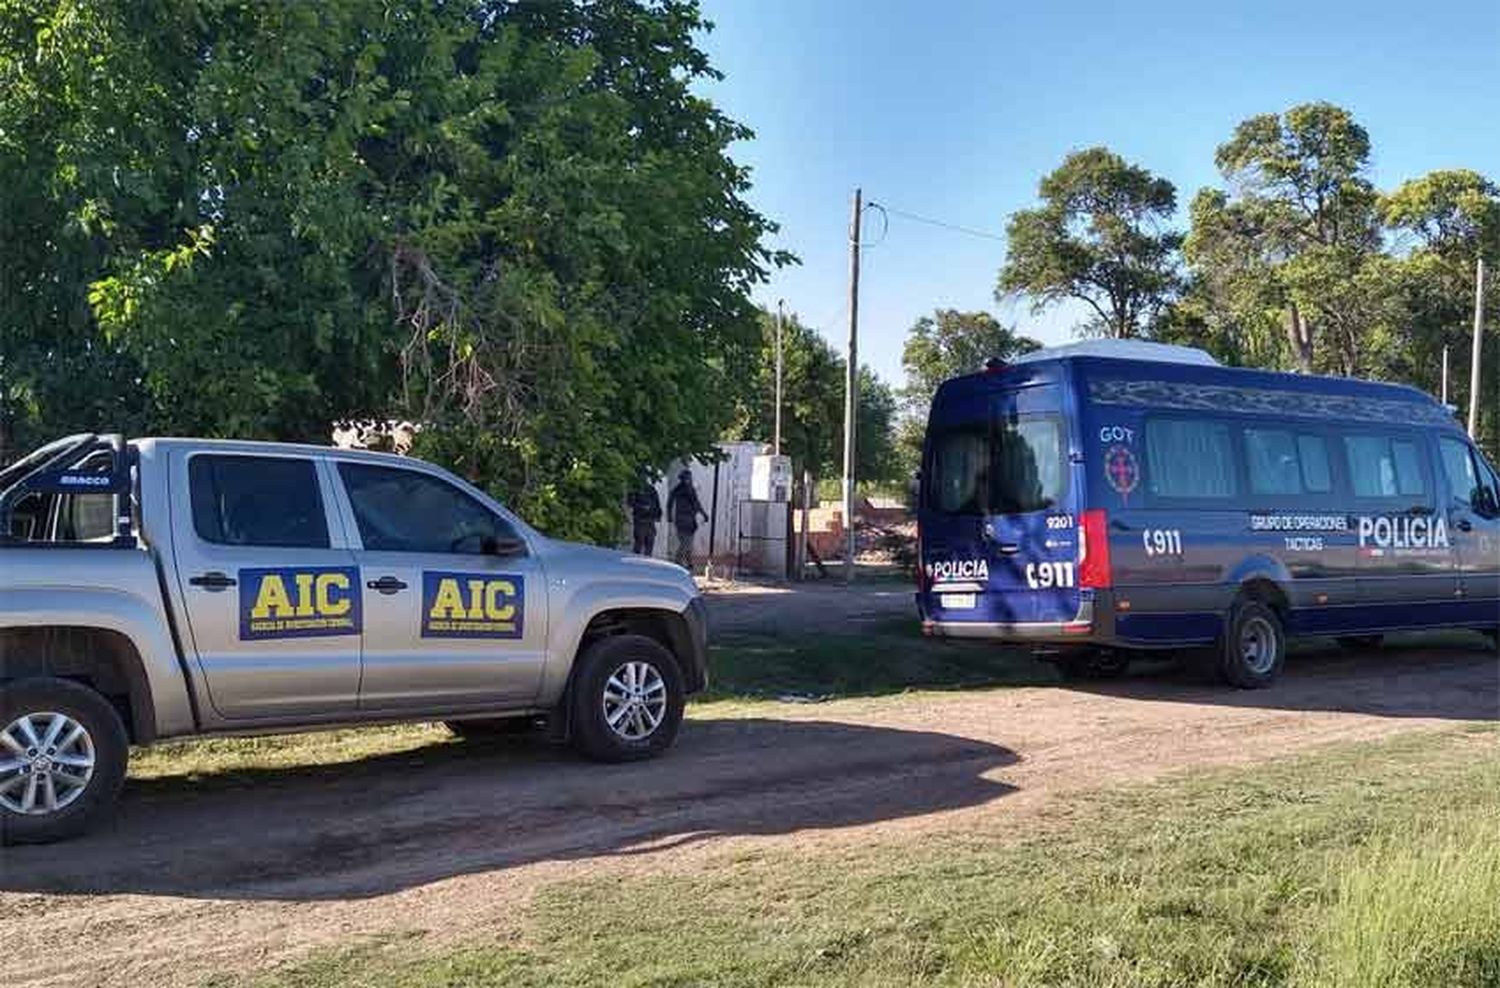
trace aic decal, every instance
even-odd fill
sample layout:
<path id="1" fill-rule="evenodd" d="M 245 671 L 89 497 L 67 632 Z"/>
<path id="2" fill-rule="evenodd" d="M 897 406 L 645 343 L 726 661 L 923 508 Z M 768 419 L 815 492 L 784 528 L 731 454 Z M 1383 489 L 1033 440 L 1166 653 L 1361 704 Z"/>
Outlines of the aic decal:
<path id="1" fill-rule="evenodd" d="M 1445 520 L 1441 517 L 1407 516 L 1360 516 L 1357 527 L 1360 551 L 1368 555 L 1382 555 L 1388 551 L 1398 555 L 1417 555 L 1447 550 L 1450 544 Z"/>
<path id="2" fill-rule="evenodd" d="M 358 569 L 354 567 L 242 568 L 238 575 L 240 602 L 240 636 L 241 640 L 348 635 L 360 634 L 362 625 L 361 596 L 358 590 Z"/>
<path id="3" fill-rule="evenodd" d="M 520 639 L 523 633 L 524 603 L 524 578 L 520 575 L 423 571 L 422 637 Z"/>

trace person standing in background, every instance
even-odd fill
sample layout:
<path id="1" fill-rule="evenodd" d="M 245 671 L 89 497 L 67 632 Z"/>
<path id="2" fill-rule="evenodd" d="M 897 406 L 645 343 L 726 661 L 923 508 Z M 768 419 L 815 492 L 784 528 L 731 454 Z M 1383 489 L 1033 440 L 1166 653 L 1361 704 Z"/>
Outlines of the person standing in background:
<path id="1" fill-rule="evenodd" d="M 685 469 L 678 474 L 678 481 L 669 494 L 666 515 L 676 530 L 677 540 L 675 561 L 690 572 L 694 569 L 693 547 L 699 519 L 708 520 L 708 514 L 704 510 L 692 481 L 691 472 Z"/>
<path id="2" fill-rule="evenodd" d="M 633 534 L 633 553 L 650 557 L 654 554 L 654 546 L 657 525 L 664 512 L 649 471 L 643 470 L 636 487 L 628 496 L 627 501 L 632 520 Z"/>

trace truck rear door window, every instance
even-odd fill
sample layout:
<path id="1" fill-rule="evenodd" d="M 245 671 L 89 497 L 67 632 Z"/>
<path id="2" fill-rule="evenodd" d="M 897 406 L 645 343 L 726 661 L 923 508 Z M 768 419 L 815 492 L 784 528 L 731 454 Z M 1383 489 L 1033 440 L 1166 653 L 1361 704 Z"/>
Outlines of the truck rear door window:
<path id="1" fill-rule="evenodd" d="M 1228 424 L 1201 420 L 1148 419 L 1145 431 L 1147 479 L 1150 492 L 1156 497 L 1194 499 L 1227 499 L 1237 494 L 1237 474 L 1232 437 Z"/>
<path id="2" fill-rule="evenodd" d="M 1018 514 L 1045 510 L 1062 502 L 1066 476 L 1062 451 L 1061 424 L 1055 417 L 1031 416 L 996 424 L 993 428 L 979 423 L 947 429 L 936 434 L 932 440 L 931 483 L 929 488 L 933 506 L 940 512 L 952 514 Z"/>
<path id="3" fill-rule="evenodd" d="M 313 461 L 295 458 L 198 454 L 189 461 L 189 480 L 194 527 L 199 537 L 208 542 L 227 545 L 302 548 L 329 548 L 327 523 Z"/>

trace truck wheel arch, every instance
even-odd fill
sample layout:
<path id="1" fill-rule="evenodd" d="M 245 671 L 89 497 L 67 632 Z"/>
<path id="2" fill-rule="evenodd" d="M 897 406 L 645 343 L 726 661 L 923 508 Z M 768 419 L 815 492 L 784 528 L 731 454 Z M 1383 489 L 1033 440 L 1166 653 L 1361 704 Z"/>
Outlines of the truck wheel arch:
<path id="1" fill-rule="evenodd" d="M 573 660 L 595 641 L 608 635 L 635 634 L 650 638 L 667 648 L 677 660 L 688 693 L 697 692 L 706 686 L 704 671 L 689 660 L 693 652 L 692 634 L 684 615 L 665 608 L 633 607 L 603 608 L 591 617 L 575 650 Z"/>
<path id="2" fill-rule="evenodd" d="M 5 682 L 40 676 L 49 676 L 81 682 L 115 703 L 125 724 L 130 742 L 145 745 L 155 740 L 156 722 L 154 705 L 142 655 L 135 642 L 119 630 L 85 625 L 27 626 L 0 629 L 0 668 Z"/>

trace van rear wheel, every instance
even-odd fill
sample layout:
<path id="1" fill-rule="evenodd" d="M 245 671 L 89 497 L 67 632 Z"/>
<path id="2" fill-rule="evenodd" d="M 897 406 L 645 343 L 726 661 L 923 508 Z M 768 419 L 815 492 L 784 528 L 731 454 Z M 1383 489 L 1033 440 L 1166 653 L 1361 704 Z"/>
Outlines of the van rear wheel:
<path id="1" fill-rule="evenodd" d="M 1271 685 L 1280 673 L 1285 661 L 1286 636 L 1282 619 L 1273 608 L 1254 598 L 1240 597 L 1230 610 L 1219 646 L 1219 671 L 1222 678 L 1231 685 L 1245 689 L 1265 688 Z"/>

